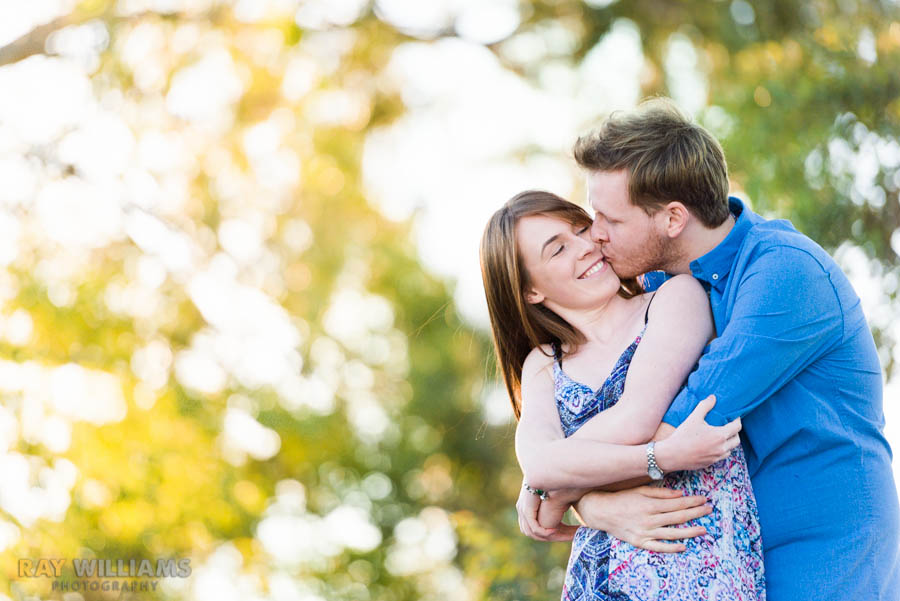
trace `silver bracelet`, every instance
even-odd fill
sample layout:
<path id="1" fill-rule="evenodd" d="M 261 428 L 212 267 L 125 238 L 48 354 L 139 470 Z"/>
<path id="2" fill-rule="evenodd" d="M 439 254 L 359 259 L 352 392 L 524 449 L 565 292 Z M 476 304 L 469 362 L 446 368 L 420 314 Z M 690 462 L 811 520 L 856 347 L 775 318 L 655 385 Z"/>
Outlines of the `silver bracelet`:
<path id="1" fill-rule="evenodd" d="M 523 482 L 524 489 L 528 492 L 535 495 L 539 496 L 543 500 L 549 500 L 549 494 L 545 491 L 541 489 L 536 489 L 531 487 L 525 482 Z"/>

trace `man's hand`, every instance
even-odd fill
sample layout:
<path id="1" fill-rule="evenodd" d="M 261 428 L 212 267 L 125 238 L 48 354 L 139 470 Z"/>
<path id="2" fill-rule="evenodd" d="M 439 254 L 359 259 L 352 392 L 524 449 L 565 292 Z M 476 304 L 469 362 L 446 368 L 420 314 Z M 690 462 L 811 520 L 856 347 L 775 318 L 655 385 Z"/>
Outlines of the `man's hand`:
<path id="1" fill-rule="evenodd" d="M 554 528 L 546 528 L 541 525 L 538 517 L 542 504 L 540 497 L 527 491 L 523 485 L 516 506 L 520 529 L 522 533 L 536 540 L 551 542 L 571 541 L 578 526 L 567 525 L 560 522 Z M 560 519 L 568 507 L 567 502 L 564 508 L 558 512 Z M 551 497 L 557 493 L 553 490 Z"/>
<path id="2" fill-rule="evenodd" d="M 709 514 L 712 510 L 704 496 L 684 496 L 680 491 L 648 486 L 614 492 L 593 491 L 585 495 L 575 506 L 580 517 L 588 527 L 604 531 L 636 547 L 659 552 L 681 552 L 687 548 L 683 543 L 671 543 L 662 541 L 690 538 L 707 534 L 704 527 L 675 528 L 671 527 Z"/>

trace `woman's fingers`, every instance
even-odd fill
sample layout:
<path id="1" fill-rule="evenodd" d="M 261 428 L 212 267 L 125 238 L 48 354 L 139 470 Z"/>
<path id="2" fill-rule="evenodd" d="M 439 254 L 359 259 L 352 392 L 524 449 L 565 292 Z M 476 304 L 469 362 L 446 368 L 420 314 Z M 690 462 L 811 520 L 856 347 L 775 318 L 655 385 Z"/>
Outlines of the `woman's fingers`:
<path id="1" fill-rule="evenodd" d="M 539 498 L 527 492 L 521 494 L 516 506 L 520 531 L 525 535 L 536 540 L 545 541 L 555 540 L 559 529 L 545 528 L 541 526 L 538 520 L 538 514 L 541 502 Z"/>
<path id="2" fill-rule="evenodd" d="M 543 539 L 549 539 L 556 531 L 556 529 L 551 529 L 545 528 L 541 526 L 536 522 L 529 522 L 529 525 L 533 534 Z"/>
<path id="3" fill-rule="evenodd" d="M 520 513 L 518 517 L 518 522 L 520 530 L 525 536 L 530 536 L 530 530 L 527 526 L 527 524 Z"/>
<path id="4" fill-rule="evenodd" d="M 729 437 L 733 436 L 740 432 L 742 428 L 741 418 L 739 417 L 721 427 L 726 436 Z"/>

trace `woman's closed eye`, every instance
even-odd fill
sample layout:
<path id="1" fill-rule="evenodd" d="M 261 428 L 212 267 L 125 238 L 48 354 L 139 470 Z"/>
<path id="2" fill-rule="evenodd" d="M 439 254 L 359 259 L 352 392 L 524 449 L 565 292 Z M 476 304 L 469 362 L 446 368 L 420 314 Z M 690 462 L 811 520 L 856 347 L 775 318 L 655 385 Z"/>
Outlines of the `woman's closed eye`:
<path id="1" fill-rule="evenodd" d="M 552 254 L 551 259 L 559 254 L 566 248 L 566 244 L 562 243 Z M 590 229 L 590 226 L 584 226 L 576 231 L 576 235 L 580 237 L 582 235 Z"/>

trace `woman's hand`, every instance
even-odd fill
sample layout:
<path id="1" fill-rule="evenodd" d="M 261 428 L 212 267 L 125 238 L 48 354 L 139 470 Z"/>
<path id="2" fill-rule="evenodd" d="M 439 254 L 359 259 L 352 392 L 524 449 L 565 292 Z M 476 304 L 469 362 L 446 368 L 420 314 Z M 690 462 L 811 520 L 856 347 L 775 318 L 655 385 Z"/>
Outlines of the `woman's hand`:
<path id="1" fill-rule="evenodd" d="M 568 495 L 563 495 L 563 491 L 554 491 L 550 493 L 551 498 L 543 502 L 538 496 L 525 490 L 523 483 L 516 506 L 520 529 L 522 533 L 536 540 L 554 542 L 571 541 L 578 526 L 562 524 L 561 519 L 571 501 L 563 501 Z M 541 525 L 542 520 L 544 524 L 554 522 L 554 527 L 546 527 Z M 560 506 L 564 502 L 565 506 Z"/>
<path id="2" fill-rule="evenodd" d="M 687 419 L 667 438 L 656 443 L 655 454 L 658 466 L 664 472 L 700 469 L 707 467 L 728 456 L 734 448 L 740 444 L 739 433 L 741 429 L 741 422 L 740 418 L 720 427 L 708 425 L 705 421 L 705 415 L 715 406 L 715 396 L 711 395 L 699 403 Z"/>

